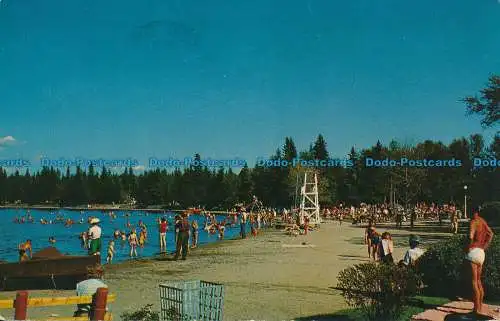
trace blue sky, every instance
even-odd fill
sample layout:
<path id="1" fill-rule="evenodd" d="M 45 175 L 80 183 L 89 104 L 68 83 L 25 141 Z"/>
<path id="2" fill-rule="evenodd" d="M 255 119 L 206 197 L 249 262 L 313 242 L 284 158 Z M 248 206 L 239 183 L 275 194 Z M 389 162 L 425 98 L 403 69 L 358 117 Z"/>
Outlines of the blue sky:
<path id="1" fill-rule="evenodd" d="M 284 142 L 284 136 L 292 136 L 300 149 L 306 148 L 320 132 L 326 137 L 329 150 L 335 156 L 344 156 L 353 145 L 359 148 L 371 146 L 379 139 L 386 144 L 391 140 L 414 141 L 433 139 L 449 142 L 452 138 L 478 132 L 490 137 L 494 130 L 482 131 L 478 118 L 467 118 L 460 98 L 479 91 L 492 73 L 500 73 L 500 3 L 496 0 L 444 0 L 440 1 L 370 0 L 211 0 L 108 0 L 3 0 L 0 4 L 0 152 L 0 158 L 19 157 L 34 159 L 41 155 L 53 158 L 63 157 L 114 158 L 134 157 L 144 161 L 150 156 L 183 158 L 196 152 L 211 158 L 244 158 L 252 162 L 256 157 L 269 155 Z"/>

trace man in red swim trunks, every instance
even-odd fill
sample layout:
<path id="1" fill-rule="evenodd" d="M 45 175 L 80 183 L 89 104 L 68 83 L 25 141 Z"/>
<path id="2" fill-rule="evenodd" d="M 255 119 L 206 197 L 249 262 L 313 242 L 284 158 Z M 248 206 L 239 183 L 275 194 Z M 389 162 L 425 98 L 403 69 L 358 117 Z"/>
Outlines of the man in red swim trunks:
<path id="1" fill-rule="evenodd" d="M 485 260 L 485 251 L 491 243 L 494 234 L 493 232 L 484 219 L 479 216 L 479 211 L 475 208 L 470 224 L 470 243 L 467 249 L 467 254 L 466 259 L 471 262 L 472 272 L 472 286 L 473 294 L 474 312 L 481 315 L 490 315 L 491 313 L 484 308 L 483 305 L 484 291 L 481 279 L 483 264 Z"/>

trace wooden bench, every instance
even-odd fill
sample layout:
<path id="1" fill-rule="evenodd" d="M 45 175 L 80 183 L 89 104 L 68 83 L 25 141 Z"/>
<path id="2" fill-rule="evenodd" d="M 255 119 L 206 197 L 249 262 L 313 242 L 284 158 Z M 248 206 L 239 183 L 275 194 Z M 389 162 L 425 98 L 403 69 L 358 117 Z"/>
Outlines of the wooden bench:
<path id="1" fill-rule="evenodd" d="M 106 312 L 107 303 L 114 302 L 116 298 L 115 294 L 108 294 L 108 288 L 99 288 L 94 296 L 82 296 L 60 297 L 43 297 L 29 298 L 28 291 L 18 291 L 14 300 L 0 300 L 0 309 L 15 309 L 15 314 L 14 318 L 16 321 L 27 320 L 27 309 L 34 307 L 42 307 L 68 305 L 87 304 L 92 304 L 92 312 L 90 316 L 78 317 L 56 317 L 44 318 L 44 320 L 49 320 L 88 321 L 89 319 L 92 321 L 112 321 L 112 314 Z"/>

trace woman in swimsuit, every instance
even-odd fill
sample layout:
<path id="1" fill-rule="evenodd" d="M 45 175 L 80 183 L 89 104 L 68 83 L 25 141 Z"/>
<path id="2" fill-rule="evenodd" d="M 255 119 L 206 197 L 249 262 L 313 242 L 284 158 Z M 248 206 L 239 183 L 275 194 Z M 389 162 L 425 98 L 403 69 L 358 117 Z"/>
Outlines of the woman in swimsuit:
<path id="1" fill-rule="evenodd" d="M 372 237 L 374 232 L 375 234 L 375 228 L 372 221 L 370 221 L 368 226 L 365 231 L 365 235 L 364 239 L 365 243 L 367 245 L 368 255 L 370 259 L 372 256 Z"/>
<path id="2" fill-rule="evenodd" d="M 131 258 L 135 256 L 136 258 L 137 256 L 137 244 L 138 242 L 136 232 L 134 228 L 129 236 L 129 244 L 131 249 L 130 250 L 130 256 Z"/>

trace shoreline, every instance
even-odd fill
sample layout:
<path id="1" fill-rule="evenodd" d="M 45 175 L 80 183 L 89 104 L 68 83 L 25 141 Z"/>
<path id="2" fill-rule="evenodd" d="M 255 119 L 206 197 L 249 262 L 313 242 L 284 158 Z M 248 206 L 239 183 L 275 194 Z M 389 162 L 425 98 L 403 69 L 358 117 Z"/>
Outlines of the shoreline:
<path id="1" fill-rule="evenodd" d="M 159 213 L 170 212 L 183 212 L 189 209 L 166 209 L 154 208 L 150 209 L 146 208 L 128 207 L 118 207 L 110 205 L 108 206 L 100 206 L 88 208 L 89 207 L 74 207 L 70 206 L 66 207 L 61 207 L 45 205 L 18 205 L 20 206 L 12 205 L 0 205 L 0 210 L 4 209 L 25 210 L 44 210 L 48 211 L 53 210 L 81 211 L 87 212 L 98 211 L 122 211 L 145 212 Z M 228 211 L 212 211 L 208 210 L 206 211 L 215 214 L 232 214 Z"/>

